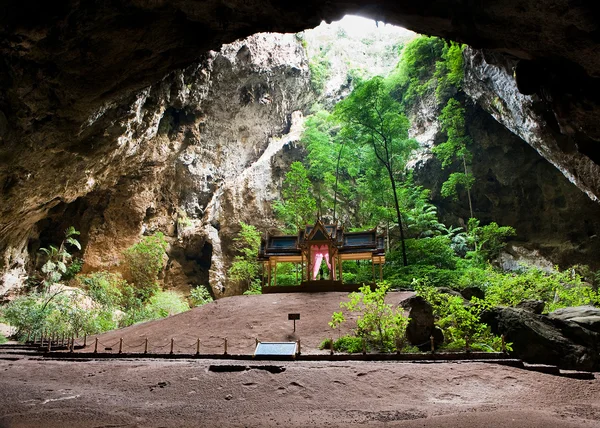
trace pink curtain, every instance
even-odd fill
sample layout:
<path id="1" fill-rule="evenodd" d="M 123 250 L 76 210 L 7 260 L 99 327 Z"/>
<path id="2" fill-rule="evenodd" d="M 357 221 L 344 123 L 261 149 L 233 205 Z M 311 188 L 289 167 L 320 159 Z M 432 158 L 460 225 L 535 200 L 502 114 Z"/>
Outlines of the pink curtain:
<path id="1" fill-rule="evenodd" d="M 322 246 L 312 245 L 311 248 L 311 253 L 313 272 L 312 279 L 316 280 L 321 264 L 323 259 L 325 259 L 327 265 L 331 273 L 331 266 L 329 258 L 329 249 L 327 245 L 320 245 Z"/>

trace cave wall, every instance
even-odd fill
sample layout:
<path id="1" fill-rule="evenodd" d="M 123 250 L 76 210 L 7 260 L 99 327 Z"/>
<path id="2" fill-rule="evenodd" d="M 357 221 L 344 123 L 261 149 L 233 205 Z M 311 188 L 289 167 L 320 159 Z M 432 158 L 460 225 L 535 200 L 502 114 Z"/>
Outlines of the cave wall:
<path id="1" fill-rule="evenodd" d="M 139 240 L 141 236 L 160 231 L 168 237 L 170 257 L 163 278 L 166 286 L 186 291 L 191 285 L 212 284 L 215 296 L 241 293 L 236 284 L 227 284 L 224 274 L 233 258 L 232 238 L 239 230 L 239 221 L 244 220 L 265 230 L 274 225 L 269 202 L 275 197 L 280 171 L 271 167 L 287 157 L 285 148 L 299 139 L 303 120 L 302 112 L 311 102 L 308 65 L 304 48 L 293 35 L 258 34 L 225 46 L 218 52 L 210 52 L 201 62 L 170 74 L 159 83 L 146 88 L 134 96 L 109 106 L 86 125 L 104 130 L 90 147 L 78 147 L 82 158 L 71 158 L 63 151 L 64 159 L 53 168 L 39 172 L 28 183 L 16 181 L 6 194 L 4 210 L 20 208 L 23 214 L 37 203 L 47 188 L 60 185 L 66 193 L 46 204 L 37 217 L 13 220 L 13 227 L 3 237 L 10 250 L 5 251 L 3 284 L 0 293 L 21 284 L 27 272 L 35 265 L 35 252 L 39 247 L 59 243 L 66 228 L 72 224 L 82 232 L 84 273 L 102 269 L 121 271 L 122 251 Z M 34 165 L 42 153 L 22 153 L 20 161 L 24 167 Z M 86 170 L 81 162 L 87 161 Z"/>
<path id="2" fill-rule="evenodd" d="M 600 269 L 600 262 L 597 256 L 600 252 L 600 205 L 589 198 L 528 144 L 507 129 L 481 107 L 468 99 L 465 118 L 467 130 L 474 143 L 470 146 L 473 156 L 471 171 L 476 180 L 471 192 L 474 214 L 484 224 L 494 221 L 501 225 L 509 225 L 516 229 L 515 245 L 536 251 L 542 256 L 564 268 L 580 263 Z M 441 219 L 447 224 L 457 226 L 466 224 L 470 215 L 466 192 L 461 191 L 457 201 L 440 196 L 441 186 L 453 169 L 442 170 L 440 162 L 436 158 L 428 157 L 417 167 L 417 177 L 420 183 L 431 189 L 433 203 L 438 206 Z M 443 142 L 443 135 L 438 134 L 435 139 Z M 467 83 L 464 90 L 469 91 Z"/>

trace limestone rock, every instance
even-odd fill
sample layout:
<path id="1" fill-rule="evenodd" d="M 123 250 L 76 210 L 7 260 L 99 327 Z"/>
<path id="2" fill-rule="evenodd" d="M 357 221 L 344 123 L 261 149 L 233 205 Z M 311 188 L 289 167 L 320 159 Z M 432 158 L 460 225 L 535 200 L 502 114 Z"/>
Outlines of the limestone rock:
<path id="1" fill-rule="evenodd" d="M 583 305 L 585 306 L 570 307 L 558 309 L 548 314 L 548 318 L 555 319 L 566 321 L 570 320 L 574 318 L 588 317 L 593 316 L 600 316 L 600 309 L 593 306 Z"/>
<path id="2" fill-rule="evenodd" d="M 541 300 L 523 300 L 516 305 L 517 308 L 536 314 L 542 314 L 545 307 L 545 302 Z"/>
<path id="3" fill-rule="evenodd" d="M 434 332 L 435 329 L 433 312 L 431 304 L 419 296 L 413 296 L 401 302 L 401 306 L 407 311 L 407 315 L 410 319 L 406 332 L 406 337 L 410 344 L 426 350 L 430 350 L 430 338 L 433 334 L 436 345 L 443 343 L 443 333 L 439 330 Z"/>
<path id="4" fill-rule="evenodd" d="M 522 309 L 497 307 L 482 314 L 482 321 L 489 324 L 495 334 L 504 334 L 508 343 L 512 342 L 513 351 L 512 355 L 525 361 L 532 363 L 556 365 L 564 369 L 587 370 L 593 371 L 600 369 L 600 334 L 589 330 L 574 322 L 557 319 L 552 319 L 543 315 L 537 315 Z"/>

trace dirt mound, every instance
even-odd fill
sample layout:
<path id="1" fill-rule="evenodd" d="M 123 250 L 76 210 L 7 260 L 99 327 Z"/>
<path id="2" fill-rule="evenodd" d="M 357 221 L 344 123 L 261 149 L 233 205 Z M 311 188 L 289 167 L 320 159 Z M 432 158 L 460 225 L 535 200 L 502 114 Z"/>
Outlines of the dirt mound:
<path id="1" fill-rule="evenodd" d="M 201 341 L 201 354 L 223 353 L 224 337 L 228 342 L 228 354 L 253 354 L 256 338 L 263 342 L 292 341 L 301 340 L 303 354 L 319 353 L 318 347 L 323 339 L 336 335 L 328 325 L 333 311 L 340 311 L 339 302 L 348 300 L 348 293 L 297 293 L 239 296 L 224 298 L 180 314 L 163 319 L 144 323 L 109 332 L 98 336 L 99 343 L 98 352 L 117 352 L 120 338 L 123 338 L 123 352 L 143 352 L 146 338 L 148 341 L 148 353 L 169 353 L 172 338 L 174 342 L 174 353 L 183 354 L 193 354 L 196 350 L 197 338 Z M 386 299 L 391 304 L 396 305 L 413 294 L 408 292 L 391 292 Z M 288 320 L 288 313 L 299 313 L 301 318 L 296 324 L 296 332 L 293 331 L 293 322 Z M 342 329 L 342 334 L 348 333 L 354 325 L 355 318 L 349 317 L 349 321 Z M 94 337 L 88 339 L 88 347 L 80 352 L 93 352 Z"/>

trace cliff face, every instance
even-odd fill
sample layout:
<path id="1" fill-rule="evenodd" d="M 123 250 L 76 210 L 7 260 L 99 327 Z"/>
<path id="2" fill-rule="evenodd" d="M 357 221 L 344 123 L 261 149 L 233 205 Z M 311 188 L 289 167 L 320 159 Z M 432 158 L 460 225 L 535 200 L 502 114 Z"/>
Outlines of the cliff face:
<path id="1" fill-rule="evenodd" d="M 259 34 L 223 47 L 219 52 L 210 52 L 203 61 L 169 75 L 161 81 L 125 99 L 107 105 L 95 113 L 80 129 L 86 143 L 56 150 L 50 158 L 51 144 L 43 151 L 22 147 L 14 158 L 13 174 L 4 185 L 3 214 L 10 217 L 3 229 L 3 279 L 0 294 L 19 283 L 39 247 L 60 242 L 62 231 L 71 224 L 82 232 L 81 240 L 85 247 L 84 270 L 117 269 L 122 251 L 145 234 L 161 229 L 171 240 L 170 261 L 165 274 L 165 284 L 181 287 L 191 284 L 207 284 L 210 278 L 215 295 L 240 293 L 223 282 L 223 271 L 228 267 L 230 252 L 228 246 L 239 220 L 253 219 L 253 223 L 267 227 L 271 224 L 270 203 L 277 180 L 271 168 L 277 157 L 286 157 L 282 148 L 297 137 L 302 121 L 301 111 L 310 102 L 309 75 L 305 51 L 293 35 Z"/>

